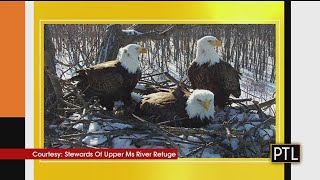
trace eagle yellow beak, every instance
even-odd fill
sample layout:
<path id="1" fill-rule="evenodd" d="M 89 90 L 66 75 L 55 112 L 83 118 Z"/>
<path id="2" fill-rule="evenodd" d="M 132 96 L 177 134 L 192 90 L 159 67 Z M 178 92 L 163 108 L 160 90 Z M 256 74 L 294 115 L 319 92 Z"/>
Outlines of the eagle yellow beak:
<path id="1" fill-rule="evenodd" d="M 138 49 L 139 53 L 147 53 L 148 51 L 148 49 L 146 48 L 141 47 Z"/>
<path id="2" fill-rule="evenodd" d="M 211 45 L 213 46 L 220 47 L 222 46 L 222 42 L 219 40 L 213 40 L 215 41 L 211 41 Z"/>
<path id="3" fill-rule="evenodd" d="M 206 113 L 209 109 L 209 102 L 210 101 L 206 100 L 201 103 L 202 107 L 206 110 Z"/>

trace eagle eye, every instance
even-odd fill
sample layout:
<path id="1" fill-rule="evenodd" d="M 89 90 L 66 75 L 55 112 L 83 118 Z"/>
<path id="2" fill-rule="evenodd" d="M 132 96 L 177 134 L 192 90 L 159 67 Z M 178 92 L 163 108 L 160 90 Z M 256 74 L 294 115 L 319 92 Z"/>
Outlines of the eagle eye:
<path id="1" fill-rule="evenodd" d="M 211 41 L 213 40 L 208 40 L 209 43 L 213 42 Z"/>

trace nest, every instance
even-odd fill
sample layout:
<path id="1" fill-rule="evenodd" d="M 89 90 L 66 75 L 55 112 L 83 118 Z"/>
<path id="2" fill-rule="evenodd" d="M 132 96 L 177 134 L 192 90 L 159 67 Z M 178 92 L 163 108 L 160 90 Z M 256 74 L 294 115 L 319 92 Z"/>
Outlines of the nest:
<path id="1" fill-rule="evenodd" d="M 114 111 L 107 111 L 99 105 L 99 99 L 93 97 L 86 100 L 71 82 L 64 81 L 63 84 L 65 95 L 62 99 L 58 99 L 55 103 L 62 103 L 64 108 L 56 108 L 52 105 L 46 109 L 45 118 L 45 147 L 48 148 L 161 148 L 174 148 L 178 149 L 179 157 L 192 158 L 211 158 L 215 157 L 228 158 L 264 158 L 269 157 L 270 152 L 269 145 L 275 143 L 275 115 L 266 115 L 265 110 L 275 104 L 275 99 L 260 103 L 247 99 L 231 99 L 227 107 L 224 112 L 215 113 L 215 122 L 220 122 L 212 124 L 205 128 L 194 128 L 172 127 L 166 125 L 166 122 L 155 124 L 133 114 L 133 107 L 119 108 L 115 108 Z M 169 91 L 174 88 L 178 84 L 190 89 L 188 85 L 178 81 L 167 73 L 158 73 L 160 74 L 146 75 L 140 80 L 139 85 L 143 84 L 145 88 L 137 88 L 133 91 L 142 95 L 162 91 Z M 172 121 L 177 121 L 182 120 L 172 116 Z M 160 82 L 159 79 L 165 79 Z"/>

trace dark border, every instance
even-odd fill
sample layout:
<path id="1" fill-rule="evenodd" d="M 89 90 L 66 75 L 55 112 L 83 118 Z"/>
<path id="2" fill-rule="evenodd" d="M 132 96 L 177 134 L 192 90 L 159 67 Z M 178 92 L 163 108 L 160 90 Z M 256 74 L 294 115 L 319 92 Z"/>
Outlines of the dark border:
<path id="1" fill-rule="evenodd" d="M 285 10 L 284 8 L 285 15 L 284 13 L 285 19 L 285 32 L 284 37 L 285 42 L 284 46 L 285 64 L 285 98 L 284 96 L 285 102 L 285 120 L 284 118 L 285 124 L 285 144 L 290 144 L 291 142 L 291 1 L 285 1 Z M 291 165 L 290 163 L 286 163 L 285 165 L 284 163 L 284 179 L 287 180 L 291 180 Z"/>
<path id="2" fill-rule="evenodd" d="M 0 120 L 0 138 L 1 136 L 0 148 L 25 148 L 25 118 L 23 117 L 1 117 Z M 25 160 L 0 160 L 1 171 L 1 177 L 11 177 L 8 179 L 12 179 L 19 180 L 25 179 Z"/>

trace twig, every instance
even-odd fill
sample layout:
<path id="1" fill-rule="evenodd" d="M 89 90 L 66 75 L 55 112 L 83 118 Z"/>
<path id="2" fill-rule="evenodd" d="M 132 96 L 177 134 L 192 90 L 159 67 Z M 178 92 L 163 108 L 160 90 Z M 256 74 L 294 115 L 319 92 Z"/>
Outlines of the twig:
<path id="1" fill-rule="evenodd" d="M 147 126 L 151 127 L 151 130 L 156 131 L 156 132 L 161 134 L 171 145 L 173 147 L 177 149 L 178 149 L 179 153 L 183 156 L 181 157 L 186 157 L 185 153 L 181 150 L 179 146 L 176 145 L 173 141 L 165 132 L 165 131 L 160 128 L 156 125 L 149 122 L 133 114 L 132 113 L 133 117 L 134 117 L 145 124 Z"/>
<path id="2" fill-rule="evenodd" d="M 60 98 L 59 100 L 68 106 L 73 107 L 71 108 L 76 108 L 81 109 L 81 107 L 68 102 Z"/>
<path id="3" fill-rule="evenodd" d="M 160 125 L 164 125 L 174 122 L 185 120 L 190 119 L 188 118 L 179 118 L 177 119 L 170 120 L 168 121 L 164 121 L 156 124 Z"/>
<path id="4" fill-rule="evenodd" d="M 275 98 L 272 99 L 259 104 L 260 108 L 265 108 L 263 107 L 269 106 L 275 104 Z M 251 104 L 253 105 L 248 105 L 246 109 L 249 110 L 255 110 L 257 108 L 255 104 Z"/>
<path id="5" fill-rule="evenodd" d="M 155 74 L 149 74 L 141 77 L 141 79 L 145 79 L 146 78 L 160 75 L 164 75 L 164 73 L 157 73 Z"/>
<path id="6" fill-rule="evenodd" d="M 138 131 L 131 129 L 118 129 L 120 130 L 104 131 L 88 132 L 73 134 L 61 135 L 62 138 L 79 137 L 83 138 L 87 136 L 96 135 L 122 135 L 130 133 L 145 133 L 147 132 Z"/>
<path id="7" fill-rule="evenodd" d="M 264 119 L 266 119 L 266 115 L 262 110 L 258 102 L 255 101 L 253 102 L 256 107 L 257 111 L 258 109 L 258 114 Z"/>
<path id="8" fill-rule="evenodd" d="M 228 102 L 230 104 L 235 103 L 239 103 L 243 102 L 252 101 L 252 99 L 250 98 L 246 99 L 229 99 Z"/>
<path id="9" fill-rule="evenodd" d="M 160 127 L 163 129 L 165 129 L 170 132 L 175 133 L 186 134 L 184 133 L 191 134 L 204 134 L 210 136 L 216 135 L 221 136 L 226 136 L 226 134 L 225 130 L 223 130 L 217 131 L 219 130 L 210 131 L 200 128 L 192 128 L 178 127 L 162 126 Z"/>
<path id="10" fill-rule="evenodd" d="M 184 88 L 189 91 L 190 87 L 186 85 L 186 84 L 181 81 L 176 80 L 176 79 L 167 72 L 164 72 L 165 75 L 167 79 L 168 79 L 177 85 L 178 85 Z"/>

